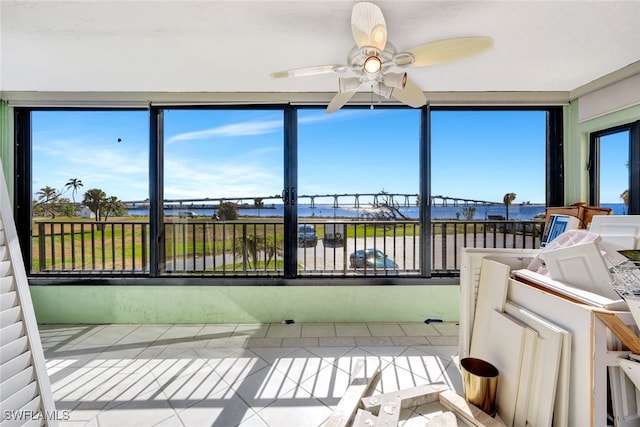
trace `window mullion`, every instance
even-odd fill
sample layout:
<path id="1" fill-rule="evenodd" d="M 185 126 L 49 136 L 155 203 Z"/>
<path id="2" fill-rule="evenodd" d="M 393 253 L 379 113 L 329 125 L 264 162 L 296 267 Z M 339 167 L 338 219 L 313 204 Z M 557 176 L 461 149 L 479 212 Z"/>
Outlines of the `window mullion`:
<path id="1" fill-rule="evenodd" d="M 431 244 L 431 130 L 430 126 L 431 120 L 430 114 L 431 110 L 428 105 L 423 107 L 421 113 L 419 151 L 420 149 L 419 194 L 421 203 L 420 204 L 420 268 L 422 277 L 431 277 L 431 255 L 432 251 Z"/>
<path id="2" fill-rule="evenodd" d="M 150 208 L 149 225 L 150 229 L 149 262 L 150 276 L 157 277 L 164 268 L 164 248 L 163 235 L 161 231 L 163 227 L 163 163 L 164 155 L 163 151 L 164 133 L 163 109 L 152 108 L 150 112 L 150 133 L 149 156 L 149 186 Z"/>
<path id="3" fill-rule="evenodd" d="M 284 278 L 294 278 L 297 274 L 297 171 L 297 109 L 291 105 L 284 108 L 284 188 L 283 193 L 284 215 Z"/>
<path id="4" fill-rule="evenodd" d="M 16 173 L 14 183 L 14 217 L 26 270 L 28 272 L 32 272 L 32 239 L 31 235 L 32 219 L 32 165 L 31 161 L 32 157 L 32 145 L 31 130 L 32 122 L 30 109 L 16 108 L 14 112 L 15 161 L 15 169 Z"/>

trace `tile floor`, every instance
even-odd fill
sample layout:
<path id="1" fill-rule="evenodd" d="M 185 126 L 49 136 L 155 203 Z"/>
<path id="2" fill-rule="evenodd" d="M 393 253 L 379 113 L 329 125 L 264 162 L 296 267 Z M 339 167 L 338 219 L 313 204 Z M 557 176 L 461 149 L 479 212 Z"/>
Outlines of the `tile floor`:
<path id="1" fill-rule="evenodd" d="M 441 381 L 462 395 L 461 376 L 458 367 L 458 326 L 451 323 L 324 323 L 317 324 L 89 325 L 40 325 L 40 332 L 57 409 L 64 415 L 60 426 L 141 427 L 147 426 L 286 427 L 320 426 L 331 414 L 349 384 L 350 372 L 358 359 L 364 359 L 369 372 L 380 362 L 382 374 L 375 392 L 389 392 Z M 438 410 L 429 407 L 403 409 L 400 425 L 405 427 L 423 426 Z"/>

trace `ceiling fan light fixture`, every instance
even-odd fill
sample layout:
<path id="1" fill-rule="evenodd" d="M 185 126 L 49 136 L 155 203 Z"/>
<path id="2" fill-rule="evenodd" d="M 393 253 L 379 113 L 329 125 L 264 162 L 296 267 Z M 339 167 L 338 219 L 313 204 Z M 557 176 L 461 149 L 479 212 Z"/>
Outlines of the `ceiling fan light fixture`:
<path id="1" fill-rule="evenodd" d="M 407 72 L 401 73 L 388 73 L 384 75 L 384 84 L 393 88 L 397 88 L 404 89 L 406 85 L 407 79 Z"/>
<path id="2" fill-rule="evenodd" d="M 361 80 L 357 77 L 353 77 L 349 78 L 339 78 L 339 93 L 352 92 L 357 91 L 361 85 Z"/>
<path id="3" fill-rule="evenodd" d="M 382 66 L 382 61 L 376 56 L 370 56 L 364 61 L 363 66 L 363 68 L 366 73 L 371 74 L 375 74 L 379 72 L 381 70 Z"/>

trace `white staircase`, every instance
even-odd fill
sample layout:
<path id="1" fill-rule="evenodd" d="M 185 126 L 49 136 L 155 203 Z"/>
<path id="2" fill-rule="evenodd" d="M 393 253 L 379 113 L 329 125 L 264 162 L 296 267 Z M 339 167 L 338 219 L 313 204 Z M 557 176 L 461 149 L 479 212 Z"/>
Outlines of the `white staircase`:
<path id="1" fill-rule="evenodd" d="M 55 408 L 30 292 L 19 244 L 4 174 L 0 165 L 0 427 L 19 426 L 57 426 L 59 417 Z"/>

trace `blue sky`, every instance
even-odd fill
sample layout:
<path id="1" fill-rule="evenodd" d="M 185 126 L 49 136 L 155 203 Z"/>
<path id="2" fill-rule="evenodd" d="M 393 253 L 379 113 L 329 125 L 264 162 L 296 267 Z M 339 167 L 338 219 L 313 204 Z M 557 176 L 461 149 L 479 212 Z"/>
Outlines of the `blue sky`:
<path id="1" fill-rule="evenodd" d="M 602 203 L 621 203 L 619 196 L 624 190 L 628 188 L 629 178 L 629 171 L 628 167 L 629 155 L 629 131 L 622 132 L 602 137 L 600 142 L 601 180 L 600 198 Z"/>
<path id="2" fill-rule="evenodd" d="M 283 187 L 283 145 L 282 112 L 275 110 L 174 110 L 165 112 L 165 199 L 233 197 L 254 197 L 280 194 Z M 411 109 L 374 109 L 344 109 L 330 115 L 322 109 L 306 109 L 299 112 L 298 152 L 299 194 L 376 193 L 382 190 L 394 193 L 417 193 L 419 184 L 418 140 L 420 111 Z M 529 111 L 507 112 L 486 111 L 480 112 L 434 111 L 432 126 L 432 194 L 501 202 L 504 193 L 516 192 L 516 202 L 544 203 L 545 113 Z M 75 199 L 80 199 L 87 189 L 98 188 L 125 201 L 146 199 L 148 195 L 148 113 L 144 111 L 112 111 L 104 112 L 40 111 L 33 114 L 33 193 L 47 185 L 61 190 L 70 178 L 78 178 L 84 183 Z M 621 160 L 615 149 L 610 149 L 611 167 Z M 608 178 L 617 182 L 619 173 L 628 173 L 624 167 Z M 619 182 L 612 186 L 617 198 Z M 625 145 L 614 141 L 610 147 Z"/>

